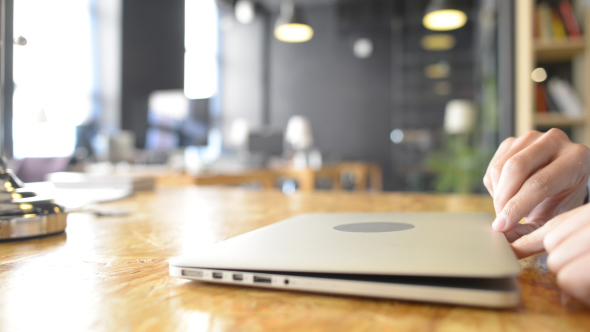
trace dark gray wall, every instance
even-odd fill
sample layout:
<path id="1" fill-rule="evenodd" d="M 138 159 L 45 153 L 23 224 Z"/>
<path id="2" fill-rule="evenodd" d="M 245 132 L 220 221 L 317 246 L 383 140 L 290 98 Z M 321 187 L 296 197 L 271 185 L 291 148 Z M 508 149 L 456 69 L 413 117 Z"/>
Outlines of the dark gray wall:
<path id="1" fill-rule="evenodd" d="M 310 119 L 316 144 L 324 154 L 335 154 L 346 160 L 366 160 L 379 162 L 387 175 L 390 169 L 390 143 L 389 136 L 391 125 L 390 38 L 389 29 L 342 30 L 338 17 L 337 6 L 304 7 L 303 14 L 314 31 L 314 36 L 310 41 L 299 44 L 283 43 L 273 37 L 270 46 L 270 118 L 273 125 L 284 127 L 292 115 L 303 115 Z M 354 56 L 352 50 L 353 41 L 361 37 L 371 38 L 374 45 L 373 55 L 366 59 L 359 59 Z M 386 188 L 390 188 L 388 175 Z"/>
<path id="2" fill-rule="evenodd" d="M 139 148 L 144 147 L 145 137 L 148 126 L 147 118 L 148 104 L 148 96 L 153 90 L 174 89 L 183 89 L 184 83 L 184 0 L 123 0 L 123 25 L 122 40 L 123 44 L 122 79 L 122 129 L 133 130 L 137 137 L 136 141 Z"/>
<path id="3" fill-rule="evenodd" d="M 222 25 L 221 52 L 221 88 L 222 118 L 226 133 L 232 120 L 238 117 L 244 118 L 253 126 L 259 126 L 263 124 L 264 90 L 263 82 L 264 68 L 264 56 L 265 18 L 259 14 L 254 22 L 246 25 L 237 22 L 232 15 L 225 15 Z"/>
<path id="4" fill-rule="evenodd" d="M 386 188 L 391 189 L 390 143 L 389 139 L 391 116 L 390 103 L 390 62 L 389 29 L 352 29 L 342 30 L 338 20 L 338 8 L 332 5 L 303 7 L 303 15 L 314 30 L 314 37 L 306 43 L 292 44 L 277 41 L 272 34 L 267 35 L 269 46 L 269 73 L 268 98 L 270 125 L 277 128 L 285 128 L 289 118 L 294 115 L 303 115 L 310 119 L 316 146 L 328 157 L 334 156 L 347 160 L 364 160 L 378 162 L 384 169 Z M 238 25 L 223 33 L 223 79 L 235 81 L 222 83 L 222 91 L 224 119 L 228 120 L 240 116 L 251 119 L 254 125 L 260 122 L 264 114 L 263 92 L 265 88 L 259 60 L 263 58 L 263 42 L 259 38 L 264 35 L 264 26 L 262 21 L 252 26 Z M 369 59 L 356 59 L 352 52 L 353 41 L 361 37 L 368 37 L 374 42 L 374 53 Z M 278 12 L 270 12 L 270 22 L 275 22 Z"/>
<path id="5" fill-rule="evenodd" d="M 5 19 L 0 24 L 0 31 L 3 35 L 4 40 L 9 42 L 5 42 L 5 47 L 1 50 L 0 61 L 4 62 L 0 67 L 1 72 L 0 76 L 4 78 L 2 95 L 3 99 L 0 100 L 0 108 L 2 108 L 0 115 L 0 152 L 3 157 L 10 158 L 13 156 L 13 143 L 12 130 L 13 108 L 14 80 L 13 82 L 13 41 L 14 7 L 14 0 L 3 0 L 4 7 L 0 9 L 0 15 Z"/>

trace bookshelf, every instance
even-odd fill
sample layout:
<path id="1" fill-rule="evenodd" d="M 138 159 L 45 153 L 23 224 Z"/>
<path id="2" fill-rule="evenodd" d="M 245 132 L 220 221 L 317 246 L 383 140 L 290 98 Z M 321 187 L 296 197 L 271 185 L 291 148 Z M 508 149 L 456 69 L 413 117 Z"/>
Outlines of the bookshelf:
<path id="1" fill-rule="evenodd" d="M 519 136 L 531 130 L 546 130 L 553 127 L 563 129 L 571 134 L 572 140 L 590 146 L 590 34 L 586 33 L 584 36 L 560 41 L 535 39 L 533 31 L 536 0 L 519 0 L 515 2 L 516 9 L 516 52 L 515 56 L 516 72 L 516 107 L 515 111 L 516 135 Z M 583 116 L 579 118 L 570 118 L 558 113 L 540 113 L 536 112 L 535 95 L 535 83 L 531 78 L 531 72 L 539 66 L 545 64 L 570 62 L 572 70 L 571 76 L 573 86 L 583 103 L 585 111 Z M 579 22 L 590 32 L 590 13 L 585 13 L 583 22 Z"/>
<path id="2" fill-rule="evenodd" d="M 546 62 L 553 62 L 570 61 L 583 52 L 585 48 L 585 44 L 583 39 L 576 39 L 560 42 L 551 42 L 535 40 L 534 43 L 534 53 L 536 61 Z"/>
<path id="3" fill-rule="evenodd" d="M 542 114 L 536 114 L 534 118 L 534 125 L 537 127 L 548 127 L 555 126 L 559 127 L 570 126 L 582 126 L 586 123 L 584 118 L 580 119 L 570 118 L 564 116 L 560 114 L 552 113 L 544 113 Z"/>

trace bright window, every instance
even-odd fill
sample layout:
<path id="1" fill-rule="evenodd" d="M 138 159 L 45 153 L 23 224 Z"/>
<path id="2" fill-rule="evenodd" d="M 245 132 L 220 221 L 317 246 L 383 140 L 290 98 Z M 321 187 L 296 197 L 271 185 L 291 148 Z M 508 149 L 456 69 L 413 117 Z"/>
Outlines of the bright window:
<path id="1" fill-rule="evenodd" d="M 192 99 L 197 99 L 210 98 L 217 92 L 218 80 L 218 60 L 217 56 L 218 46 L 218 15 L 215 0 L 185 0 L 185 73 L 184 92 L 187 98 Z"/>
<path id="2" fill-rule="evenodd" d="M 24 36 L 27 40 L 27 46 L 14 45 L 14 75 L 15 87 L 13 115 L 13 128 L 14 154 L 17 159 L 28 157 L 52 157 L 67 156 L 73 153 L 76 142 L 76 128 L 91 116 L 93 104 L 93 74 L 90 0 L 14 0 L 14 36 Z"/>

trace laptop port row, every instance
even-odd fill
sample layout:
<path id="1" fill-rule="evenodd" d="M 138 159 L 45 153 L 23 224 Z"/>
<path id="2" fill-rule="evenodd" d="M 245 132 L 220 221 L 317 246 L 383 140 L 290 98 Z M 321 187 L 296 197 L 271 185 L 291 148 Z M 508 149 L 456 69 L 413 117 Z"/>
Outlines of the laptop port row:
<path id="1" fill-rule="evenodd" d="M 184 276 L 200 278 L 205 278 L 203 271 L 195 270 L 187 270 L 183 269 L 181 273 Z M 252 279 L 253 283 L 266 284 L 272 284 L 272 280 L 271 277 L 256 275 L 254 275 Z M 232 273 L 232 281 L 243 282 L 244 280 L 244 275 L 241 273 Z M 223 272 L 212 272 L 211 277 L 217 280 L 223 280 Z M 283 281 L 285 285 L 289 285 L 289 279 L 284 279 Z"/>

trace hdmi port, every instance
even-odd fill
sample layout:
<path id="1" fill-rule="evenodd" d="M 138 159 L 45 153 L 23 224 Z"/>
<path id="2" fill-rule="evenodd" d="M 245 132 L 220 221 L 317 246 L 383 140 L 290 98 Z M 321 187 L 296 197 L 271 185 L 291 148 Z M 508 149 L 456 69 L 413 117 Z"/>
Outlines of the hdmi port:
<path id="1" fill-rule="evenodd" d="M 213 272 L 212 275 L 213 279 L 223 279 L 223 273 L 221 272 Z"/>
<path id="2" fill-rule="evenodd" d="M 254 276 L 253 278 L 253 282 L 256 283 L 260 283 L 271 284 L 271 279 L 270 277 Z"/>

